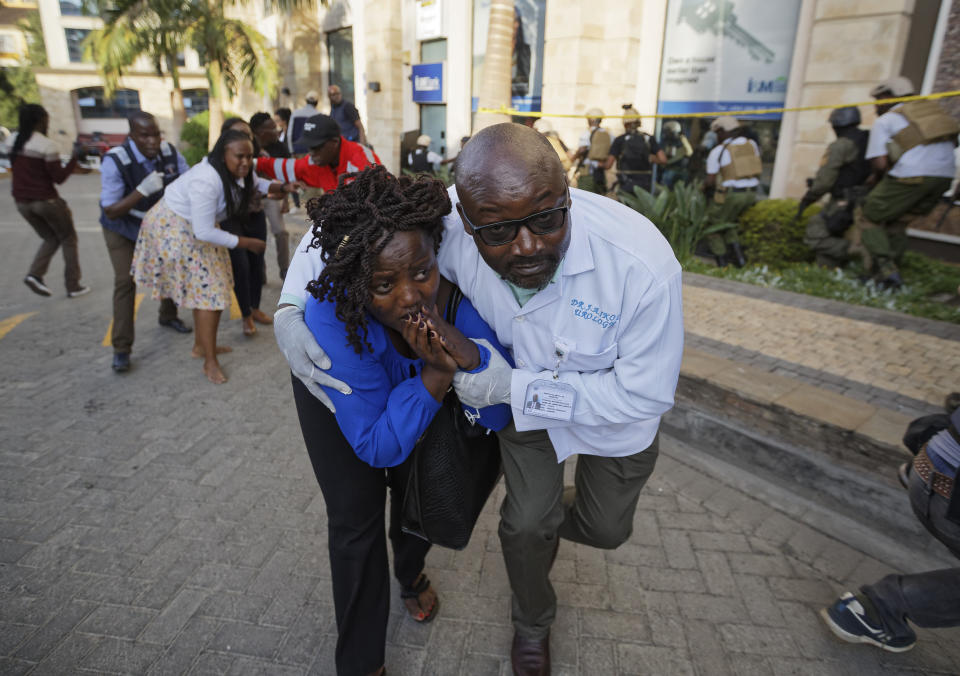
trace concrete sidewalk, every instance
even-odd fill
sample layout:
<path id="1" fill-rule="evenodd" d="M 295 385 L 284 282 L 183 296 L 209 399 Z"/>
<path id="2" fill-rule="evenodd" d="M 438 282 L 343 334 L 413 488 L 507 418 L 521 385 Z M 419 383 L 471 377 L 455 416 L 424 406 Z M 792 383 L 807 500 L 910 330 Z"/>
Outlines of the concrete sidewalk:
<path id="1" fill-rule="evenodd" d="M 93 209 L 96 186 L 88 177 L 73 177 L 65 191 L 81 227 L 81 261 L 93 294 L 77 299 L 36 297 L 21 283 L 25 261 L 39 243 L 12 207 L 8 193 L 0 193 L 0 397 L 0 673 L 204 673 L 332 674 L 335 630 L 327 557 L 325 510 L 299 434 L 286 368 L 268 330 L 244 340 L 238 321 L 224 322 L 220 340 L 236 349 L 222 360 L 231 382 L 219 388 L 208 384 L 189 354 L 191 339 L 156 326 L 154 301 L 144 301 L 138 319 L 133 371 L 123 377 L 110 372 L 111 350 L 100 345 L 110 317 L 111 271 Z M 922 630 L 915 650 L 898 655 L 838 642 L 815 614 L 839 593 L 892 571 L 913 572 L 958 564 L 946 552 L 918 553 L 803 496 L 789 484 L 763 479 L 667 436 L 656 473 L 642 495 L 631 540 L 617 550 L 605 552 L 563 542 L 553 574 L 561 605 L 552 640 L 555 674 L 954 674 L 960 672 L 960 630 Z M 422 627 L 398 612 L 392 617 L 386 656 L 390 674 L 509 674 L 509 591 L 496 533 L 499 488 L 465 551 L 432 550 L 427 571 L 443 599 L 437 620 Z M 866 392 L 823 390 L 869 407 L 881 423 L 887 410 L 905 417 L 934 408 L 939 380 L 922 371 L 924 357 L 904 342 L 905 369 L 917 364 L 916 396 L 897 402 L 898 394 L 850 370 L 845 376 L 808 361 L 781 336 L 766 343 L 745 342 L 770 327 L 809 326 L 816 311 L 766 296 L 733 324 L 761 316 L 748 332 L 710 333 L 729 312 L 702 318 L 722 301 L 742 305 L 743 294 L 733 288 L 712 288 L 696 278 L 685 285 L 689 353 L 684 376 L 731 387 L 738 369 L 752 369 L 811 388 L 815 371 L 864 385 Z M 957 346 L 953 337 L 910 329 L 915 345 L 934 345 L 938 355 Z M 280 293 L 270 250 L 265 307 Z M 863 356 L 857 334 L 836 353 Z M 791 400 L 771 384 L 770 401 L 786 407 Z M 58 259 L 46 280 L 53 289 L 63 268 Z M 838 347 L 840 336 L 822 339 Z"/>

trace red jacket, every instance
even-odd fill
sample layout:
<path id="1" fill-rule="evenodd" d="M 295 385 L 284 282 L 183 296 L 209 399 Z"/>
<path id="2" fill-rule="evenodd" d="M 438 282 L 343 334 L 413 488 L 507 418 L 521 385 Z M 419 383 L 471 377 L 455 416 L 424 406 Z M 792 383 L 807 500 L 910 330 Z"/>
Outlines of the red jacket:
<path id="1" fill-rule="evenodd" d="M 339 175 L 360 171 L 369 166 L 381 164 L 380 160 L 372 150 L 361 144 L 350 141 L 341 136 L 339 163 L 335 172 L 330 166 L 319 166 L 312 163 L 309 155 L 296 159 L 272 158 L 258 158 L 256 170 L 263 177 L 284 182 L 302 181 L 309 186 L 329 191 L 337 188 Z"/>

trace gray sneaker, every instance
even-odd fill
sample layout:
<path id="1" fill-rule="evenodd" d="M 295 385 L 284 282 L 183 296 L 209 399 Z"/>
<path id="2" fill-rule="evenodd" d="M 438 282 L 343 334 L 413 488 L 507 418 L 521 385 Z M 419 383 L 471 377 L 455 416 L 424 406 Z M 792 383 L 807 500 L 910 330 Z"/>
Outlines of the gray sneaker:
<path id="1" fill-rule="evenodd" d="M 67 292 L 67 296 L 70 298 L 78 297 L 86 294 L 91 291 L 90 287 L 81 285 L 75 290 Z"/>
<path id="2" fill-rule="evenodd" d="M 27 275 L 24 279 L 24 283 L 33 291 L 39 295 L 48 297 L 52 295 L 51 291 L 43 282 L 42 278 L 32 275 Z"/>

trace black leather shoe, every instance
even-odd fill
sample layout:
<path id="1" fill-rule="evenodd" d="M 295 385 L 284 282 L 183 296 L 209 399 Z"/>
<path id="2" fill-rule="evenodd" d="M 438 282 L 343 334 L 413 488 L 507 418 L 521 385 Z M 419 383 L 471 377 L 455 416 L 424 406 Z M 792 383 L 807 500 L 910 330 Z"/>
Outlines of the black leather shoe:
<path id="1" fill-rule="evenodd" d="M 551 672 L 549 641 L 549 634 L 542 639 L 531 639 L 525 638 L 515 633 L 511 651 L 511 658 L 513 673 L 517 676 L 549 676 Z"/>
<path id="2" fill-rule="evenodd" d="M 112 369 L 118 373 L 128 372 L 131 366 L 129 353 L 115 353 L 112 362 Z"/>
<path id="3" fill-rule="evenodd" d="M 174 318 L 167 320 L 158 320 L 159 325 L 170 328 L 180 333 L 191 333 L 193 328 L 186 325 L 177 317 Z"/>

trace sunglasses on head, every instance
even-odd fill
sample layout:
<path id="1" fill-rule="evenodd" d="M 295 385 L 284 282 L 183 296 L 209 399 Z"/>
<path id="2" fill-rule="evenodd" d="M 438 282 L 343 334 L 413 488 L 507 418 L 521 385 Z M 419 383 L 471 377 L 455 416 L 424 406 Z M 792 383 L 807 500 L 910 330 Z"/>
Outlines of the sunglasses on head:
<path id="1" fill-rule="evenodd" d="M 480 226 L 475 226 L 466 215 L 465 210 L 461 209 L 461 215 L 473 231 L 486 246 L 498 246 L 508 244 L 515 239 L 521 227 L 526 227 L 533 235 L 546 235 L 561 229 L 565 223 L 569 209 L 569 200 L 564 205 L 541 211 L 520 219 L 500 221 Z"/>

